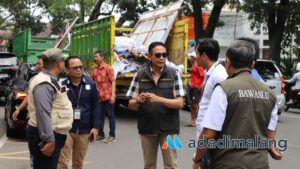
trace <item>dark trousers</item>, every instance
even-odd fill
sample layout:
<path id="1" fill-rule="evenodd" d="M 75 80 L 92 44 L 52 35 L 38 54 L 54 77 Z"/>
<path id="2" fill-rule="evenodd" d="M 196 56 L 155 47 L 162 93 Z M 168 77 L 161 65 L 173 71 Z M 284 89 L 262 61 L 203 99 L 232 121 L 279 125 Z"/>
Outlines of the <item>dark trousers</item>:
<path id="1" fill-rule="evenodd" d="M 57 168 L 57 164 L 60 153 L 61 148 L 64 146 L 66 138 L 66 135 L 63 135 L 58 133 L 54 133 L 55 137 L 55 149 L 53 153 L 50 157 L 46 156 L 43 154 L 42 153 L 40 149 L 41 149 L 38 145 L 41 140 L 38 133 L 38 129 L 35 127 L 29 126 L 28 124 L 27 134 L 28 144 L 30 153 L 33 157 L 33 169 L 55 169 Z"/>
<path id="2" fill-rule="evenodd" d="M 109 126 L 110 130 L 109 134 L 110 136 L 115 137 L 115 130 L 116 126 L 114 110 L 114 105 L 109 103 L 109 101 L 102 101 L 104 102 L 100 102 L 100 110 L 101 108 L 100 115 L 100 124 L 99 135 L 101 136 L 105 136 L 104 129 L 105 117 L 105 113 L 107 113 L 109 121 Z"/>
<path id="3" fill-rule="evenodd" d="M 208 151 L 204 154 L 203 159 L 203 169 L 209 169 L 209 165 L 211 160 L 211 153 L 212 153 L 210 149 L 208 149 Z"/>

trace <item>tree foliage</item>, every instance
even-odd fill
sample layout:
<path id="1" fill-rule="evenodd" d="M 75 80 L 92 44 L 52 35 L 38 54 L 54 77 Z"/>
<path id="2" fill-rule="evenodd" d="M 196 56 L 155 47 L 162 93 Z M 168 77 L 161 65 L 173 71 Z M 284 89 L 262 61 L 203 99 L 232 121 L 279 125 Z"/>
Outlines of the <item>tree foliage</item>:
<path id="1" fill-rule="evenodd" d="M 77 23 L 83 22 L 87 17 L 89 22 L 90 21 L 97 19 L 101 16 L 111 15 L 116 12 L 120 17 L 116 26 L 120 27 L 125 25 L 131 27 L 138 21 L 139 17 L 143 12 L 167 5 L 171 2 L 175 2 L 177 0 L 157 0 L 153 1 L 141 0 L 50 0 L 18 0 L 12 1 L 0 0 L 0 25 L 2 29 L 13 28 L 15 33 L 31 28 L 33 35 L 42 31 L 46 23 L 42 23 L 42 18 L 48 18 L 48 19 L 52 26 L 52 34 L 58 34 L 66 25 L 66 20 L 72 21 L 78 16 L 80 18 Z M 187 8 L 183 9 L 185 14 L 191 13 L 191 8 Z M 186 0 L 183 4 L 188 4 L 191 0 Z"/>
<path id="2" fill-rule="evenodd" d="M 46 0 L 40 0 L 39 2 L 39 6 L 44 10 L 44 14 L 48 17 L 52 26 L 52 33 L 54 34 L 58 34 L 65 27 L 66 23 L 65 21 L 70 21 L 74 20 L 77 16 L 80 18 L 77 23 L 83 22 L 85 17 L 91 14 L 91 9 L 92 9 L 96 0 L 54 0 L 50 1 Z"/>
<path id="3" fill-rule="evenodd" d="M 255 28 L 259 30 L 261 24 L 267 24 L 269 37 L 269 47 L 270 45 L 269 54 L 269 59 L 275 60 L 277 64 L 280 64 L 281 57 L 281 53 L 285 55 L 290 55 L 294 49 L 290 49 L 293 40 L 292 36 L 296 34 L 296 30 L 295 28 L 298 23 L 299 25 L 299 4 L 298 0 L 245 0 L 243 5 L 241 5 L 241 9 L 249 13 L 249 18 L 252 22 L 251 23 L 252 28 Z"/>
<path id="4" fill-rule="evenodd" d="M 12 1 L 0 0 L 0 5 L 1 15 L 0 24 L 1 24 L 0 28 L 3 29 L 13 28 L 14 33 L 15 32 L 19 32 L 30 28 L 33 33 L 37 33 L 42 31 L 44 26 L 45 25 L 41 22 L 42 16 L 42 15 L 38 13 L 39 8 L 37 0 L 24 0 Z"/>

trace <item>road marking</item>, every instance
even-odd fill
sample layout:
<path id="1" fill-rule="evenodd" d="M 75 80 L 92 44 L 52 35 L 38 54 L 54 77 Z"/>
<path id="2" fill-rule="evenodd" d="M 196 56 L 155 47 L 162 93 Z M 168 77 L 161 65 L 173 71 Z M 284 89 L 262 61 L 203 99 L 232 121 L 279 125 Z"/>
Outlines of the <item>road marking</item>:
<path id="1" fill-rule="evenodd" d="M 295 145 L 291 144 L 288 144 L 288 146 L 298 148 L 300 148 L 300 146 Z"/>
<path id="2" fill-rule="evenodd" d="M 287 114 L 282 114 L 281 116 L 291 117 L 292 118 L 296 118 L 300 119 L 300 116 L 296 116 Z"/>
<path id="3" fill-rule="evenodd" d="M 17 157 L 13 156 L 15 157 L 5 156 L 0 156 L 0 159 L 5 159 L 18 160 L 29 160 L 29 157 Z"/>
<path id="4" fill-rule="evenodd" d="M 9 140 L 5 143 L 8 144 L 29 144 L 27 142 L 13 141 L 9 141 Z"/>
<path id="5" fill-rule="evenodd" d="M 18 152 L 4 153 L 0 154 L 0 159 L 15 160 L 24 160 L 28 161 L 29 159 L 29 151 L 20 151 Z M 93 162 L 88 161 L 84 161 L 83 165 L 84 163 L 84 165 L 93 164 Z M 15 155 L 20 155 L 23 154 L 27 155 L 27 157 L 17 156 Z M 71 166 L 71 162 L 69 165 Z"/>
<path id="6" fill-rule="evenodd" d="M 0 154 L 0 156 L 7 156 L 11 155 L 20 154 L 29 153 L 29 151 L 19 151 L 21 152 L 16 152 L 6 153 Z"/>
<path id="7" fill-rule="evenodd" d="M 0 149 L 1 149 L 3 145 L 4 145 L 7 140 L 6 134 L 4 134 L 2 138 L 0 140 Z"/>

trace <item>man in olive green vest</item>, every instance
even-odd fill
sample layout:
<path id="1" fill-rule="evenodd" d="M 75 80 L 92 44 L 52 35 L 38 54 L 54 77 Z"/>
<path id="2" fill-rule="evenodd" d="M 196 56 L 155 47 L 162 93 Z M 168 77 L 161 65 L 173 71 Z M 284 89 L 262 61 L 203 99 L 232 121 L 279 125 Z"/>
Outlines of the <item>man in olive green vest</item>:
<path id="1" fill-rule="evenodd" d="M 29 116 L 28 129 L 27 133 L 29 150 L 33 157 L 33 169 L 56 169 L 58 158 L 60 153 L 60 149 L 64 146 L 66 135 L 71 127 L 73 120 L 73 111 L 71 103 L 68 98 L 66 88 L 60 85 L 57 80 L 58 75 L 64 70 L 64 60 L 62 51 L 59 49 L 49 49 L 42 54 L 44 54 L 43 58 L 44 70 L 32 78 L 29 83 L 28 92 L 28 108 Z"/>
<path id="2" fill-rule="evenodd" d="M 255 52 L 254 46 L 249 42 L 242 40 L 237 40 L 228 49 L 226 53 L 225 67 L 230 78 L 218 84 L 215 88 L 205 117 L 203 121 L 203 130 L 197 143 L 202 142 L 206 144 L 199 144 L 193 159 L 193 169 L 198 169 L 202 164 L 202 157 L 209 147 L 212 151 L 212 157 L 208 168 L 215 169 L 247 168 L 256 169 L 268 169 L 268 149 L 273 158 L 275 153 L 278 153 L 276 148 L 272 144 L 261 145 L 257 145 L 256 142 L 274 140 L 277 121 L 277 114 L 276 97 L 269 87 L 259 81 L 255 80 L 250 74 Z M 223 141 L 223 144 L 217 144 L 217 146 L 211 146 L 213 141 L 218 142 Z M 238 143 L 234 142 L 238 139 Z"/>

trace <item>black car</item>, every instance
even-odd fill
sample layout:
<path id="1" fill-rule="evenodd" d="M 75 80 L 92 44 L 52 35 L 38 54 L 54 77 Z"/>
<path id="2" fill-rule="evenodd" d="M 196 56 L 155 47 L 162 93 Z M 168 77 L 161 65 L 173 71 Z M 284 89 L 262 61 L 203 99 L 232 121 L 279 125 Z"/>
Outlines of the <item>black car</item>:
<path id="1" fill-rule="evenodd" d="M 5 107 L 5 119 L 7 123 L 6 133 L 7 137 L 13 137 L 17 136 L 20 132 L 24 132 L 26 130 L 24 130 L 27 124 L 28 119 L 27 114 L 27 110 L 26 108 L 21 111 L 20 111 L 17 122 L 12 119 L 12 115 L 13 113 L 18 107 L 22 102 L 26 96 L 26 89 L 27 89 L 30 78 L 36 74 L 35 65 L 27 63 L 21 65 L 15 76 L 10 80 L 7 87 L 6 88 L 6 95 L 7 95 Z"/>
<path id="2" fill-rule="evenodd" d="M 7 52 L 0 52 L 0 97 L 5 97 L 5 92 L 6 86 L 7 86 L 9 81 L 15 74 L 18 68 L 17 65 L 17 58 L 14 54 Z"/>

